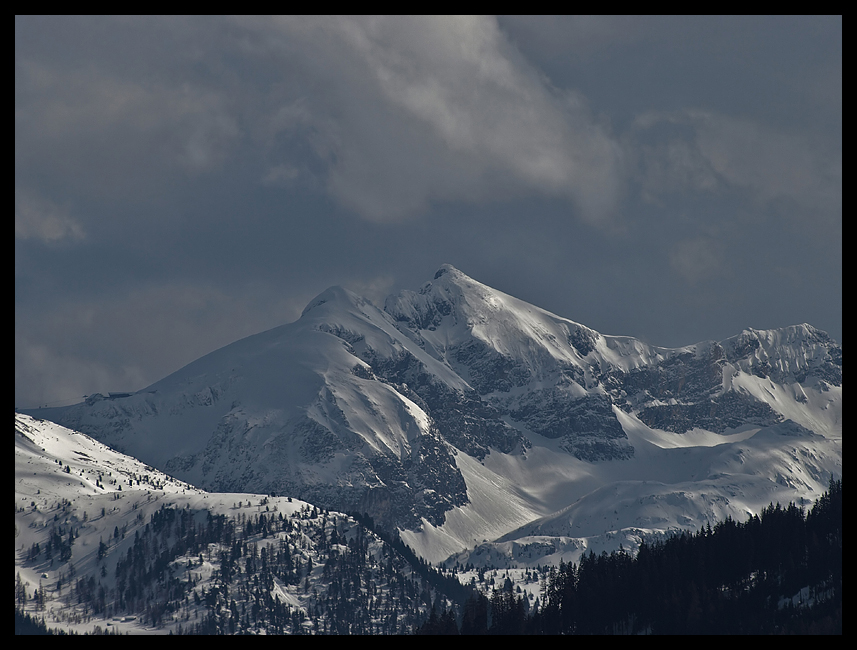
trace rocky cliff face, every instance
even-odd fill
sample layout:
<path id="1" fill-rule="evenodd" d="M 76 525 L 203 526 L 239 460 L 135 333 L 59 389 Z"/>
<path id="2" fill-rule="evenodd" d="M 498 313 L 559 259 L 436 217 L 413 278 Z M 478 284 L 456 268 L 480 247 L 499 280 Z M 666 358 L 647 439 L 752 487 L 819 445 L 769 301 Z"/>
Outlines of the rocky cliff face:
<path id="1" fill-rule="evenodd" d="M 841 348 L 822 331 L 805 324 L 774 331 L 748 330 L 722 343 L 706 342 L 675 350 L 652 347 L 630 338 L 606 336 L 484 286 L 447 265 L 418 292 L 404 292 L 387 300 L 385 310 L 396 319 L 396 325 L 423 348 L 455 369 L 479 395 L 485 414 L 507 419 L 519 429 L 562 441 L 562 448 L 584 460 L 620 460 L 634 455 L 612 406 L 634 414 L 652 428 L 681 433 L 697 428 L 720 433 L 746 425 L 769 426 L 783 420 L 784 416 L 763 399 L 731 383 L 731 378 L 743 373 L 783 386 L 808 382 L 823 391 L 825 385 L 842 386 Z"/>

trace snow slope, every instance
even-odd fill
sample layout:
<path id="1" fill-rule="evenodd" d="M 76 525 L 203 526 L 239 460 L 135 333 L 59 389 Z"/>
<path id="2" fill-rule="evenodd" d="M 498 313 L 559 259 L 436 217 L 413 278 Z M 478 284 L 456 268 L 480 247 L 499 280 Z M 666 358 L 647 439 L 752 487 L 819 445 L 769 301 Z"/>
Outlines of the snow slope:
<path id="1" fill-rule="evenodd" d="M 402 538 L 414 548 L 437 561 L 458 542 L 470 549 L 450 556 L 447 564 L 505 567 L 576 561 L 586 550 L 616 550 L 621 542 L 626 550 L 634 550 L 644 536 L 657 537 L 678 530 L 695 530 L 728 517 L 741 521 L 772 503 L 808 505 L 826 489 L 830 478 L 842 477 L 841 439 L 825 438 L 789 421 L 769 427 L 734 433 L 718 444 L 712 444 L 715 434 L 699 432 L 693 436 L 699 444 L 692 445 L 682 436 L 653 431 L 625 414 L 625 424 L 637 452 L 629 462 L 588 465 L 534 446 L 527 459 L 517 459 L 514 467 L 509 467 L 509 456 L 490 457 L 480 471 L 483 483 L 491 483 L 489 468 L 494 468 L 493 482 L 499 489 L 473 493 L 471 503 L 451 514 L 443 528 L 426 525 L 421 532 L 403 531 Z M 507 523 L 527 518 L 528 512 L 534 519 L 513 529 Z M 499 474 L 515 477 L 502 485 Z M 665 435 L 678 439 L 671 445 Z"/>
<path id="2" fill-rule="evenodd" d="M 380 566 L 394 567 L 394 582 L 416 577 L 412 568 L 370 532 L 342 512 L 317 512 L 315 505 L 296 499 L 247 493 L 212 493 L 203 491 L 111 449 L 89 437 L 47 421 L 16 413 L 15 454 L 15 572 L 25 590 L 27 601 L 22 608 L 54 628 L 92 633 L 94 627 L 134 634 L 164 634 L 187 630 L 211 614 L 220 621 L 235 619 L 234 612 L 250 610 L 260 589 L 271 602 L 287 606 L 299 631 L 309 633 L 330 628 L 347 633 L 349 624 L 321 613 L 319 604 L 332 596 L 343 600 L 339 591 L 331 593 L 331 570 L 339 556 L 353 561 L 349 545 L 356 537 L 364 540 L 364 575 L 374 579 L 354 588 L 348 600 L 391 603 L 399 598 Z M 249 533 L 237 526 L 235 535 L 244 547 L 228 591 L 223 588 L 223 557 L 237 551 L 234 544 L 211 543 L 197 553 L 186 552 L 168 560 L 163 579 L 151 579 L 160 589 L 145 586 L 139 597 L 139 607 L 123 602 L 123 588 L 118 577 L 120 564 L 138 551 L 137 538 L 145 539 L 162 508 L 188 513 L 198 528 L 220 514 L 233 521 L 281 516 L 291 523 L 277 532 Z M 274 575 L 270 587 L 259 586 L 259 576 L 242 571 L 243 558 L 256 548 L 265 562 L 265 546 L 273 563 L 273 549 L 291 549 L 291 557 L 303 570 L 299 584 L 289 584 Z M 362 631 L 398 633 L 422 622 L 429 613 L 424 603 L 395 603 L 401 614 L 390 622 L 363 608 L 363 622 L 374 618 L 374 626 Z M 154 571 L 166 553 L 166 546 L 154 543 L 140 560 L 148 572 Z M 89 593 L 104 593 L 108 613 L 98 613 L 77 595 L 90 584 Z M 236 630 L 248 633 L 268 633 L 266 625 L 244 615 Z M 59 549 L 46 550 L 55 533 L 64 541 L 73 535 L 70 557 L 62 557 Z M 45 594 L 44 608 L 38 607 L 34 598 L 37 589 Z M 159 621 L 154 625 L 151 611 L 160 606 Z M 211 594 L 219 594 L 218 605 L 212 607 Z M 174 593 L 180 583 L 187 597 Z M 36 543 L 40 550 L 32 557 Z"/>
<path id="3" fill-rule="evenodd" d="M 218 349 L 132 396 L 116 399 L 94 396 L 70 408 L 35 413 L 88 434 L 184 480 L 211 490 L 290 494 L 330 508 L 368 512 L 381 524 L 399 529 L 404 540 L 431 562 L 502 539 L 502 545 L 524 537 L 549 537 L 577 549 L 600 540 L 633 539 L 682 527 L 696 528 L 725 513 L 737 517 L 775 501 L 812 500 L 841 469 L 842 349 L 823 332 L 805 324 L 774 330 L 748 330 L 722 342 L 707 341 L 675 349 L 653 347 L 631 337 L 605 335 L 486 286 L 447 264 L 417 291 L 403 291 L 387 298 L 383 310 L 345 289 L 331 287 L 310 302 L 299 320 Z"/>
<path id="4" fill-rule="evenodd" d="M 35 413 L 89 434 L 119 450 L 131 454 L 205 489 L 301 495 L 343 509 L 368 511 L 379 519 L 406 519 L 415 500 L 422 504 L 415 509 L 432 519 L 436 478 L 415 460 L 428 455 L 450 472 L 456 468 L 422 408 L 390 383 L 377 381 L 368 365 L 358 355 L 362 349 L 383 350 L 390 358 L 404 350 L 454 387 L 463 383 L 394 328 L 390 317 L 349 291 L 332 287 L 310 303 L 299 321 L 237 342 L 204 357 L 132 396 L 114 400 L 97 395 L 60 413 L 48 411 Z M 392 515 L 371 504 L 389 502 L 391 492 L 396 503 Z M 367 494 L 367 490 L 380 489 L 383 495 Z"/>

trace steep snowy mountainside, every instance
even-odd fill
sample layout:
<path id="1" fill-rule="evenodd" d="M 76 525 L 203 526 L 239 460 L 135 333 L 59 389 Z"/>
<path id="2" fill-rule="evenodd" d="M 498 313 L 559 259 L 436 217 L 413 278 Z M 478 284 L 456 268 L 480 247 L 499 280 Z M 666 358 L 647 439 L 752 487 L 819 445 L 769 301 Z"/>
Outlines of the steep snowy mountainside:
<path id="1" fill-rule="evenodd" d="M 405 360 L 452 394 L 466 385 L 397 330 L 386 314 L 347 290 L 332 287 L 313 300 L 298 321 L 242 340 L 211 353 L 132 396 L 114 399 L 96 395 L 60 413 L 60 422 L 210 490 L 292 494 L 329 507 L 367 512 L 386 525 L 418 525 L 422 516 L 434 522 L 452 507 L 466 503 L 466 489 L 450 452 L 418 396 L 404 387 L 378 378 L 362 357 L 371 358 L 374 363 L 395 365 Z"/>
<path id="2" fill-rule="evenodd" d="M 599 340 L 598 333 L 475 281 L 450 265 L 443 265 L 433 280 L 425 284 L 418 292 L 403 291 L 386 299 L 385 308 L 403 331 L 409 332 L 427 351 L 458 369 L 461 376 L 470 375 L 473 388 L 483 395 L 496 390 L 506 390 L 530 380 L 555 380 L 558 372 L 566 366 L 585 367 L 583 360 Z M 502 363 L 493 369 L 488 362 L 508 358 L 518 363 L 514 368 Z M 468 356 L 476 352 L 480 353 L 479 364 L 468 363 Z"/>
<path id="3" fill-rule="evenodd" d="M 76 433 L 52 422 L 34 419 L 26 415 L 16 413 L 16 448 L 16 504 L 40 492 L 42 499 L 57 499 L 96 494 L 103 495 L 119 492 L 130 493 L 143 490 L 157 490 L 167 493 L 202 493 L 195 488 L 131 457 L 120 453 L 84 434 Z"/>
<path id="4" fill-rule="evenodd" d="M 482 394 L 497 390 L 502 391 L 528 379 L 546 380 L 555 378 L 556 373 L 570 366 L 586 369 L 592 368 L 596 361 L 627 372 L 641 366 L 648 365 L 691 347 L 676 350 L 654 347 L 628 336 L 605 336 L 581 324 L 547 311 L 476 281 L 447 263 L 436 274 L 433 280 L 423 285 L 417 292 L 406 290 L 386 298 L 385 309 L 404 331 L 409 331 L 424 349 L 455 364 L 459 345 L 473 345 L 474 338 L 499 355 L 513 359 L 524 364 L 515 376 L 493 381 L 488 378 L 474 386 Z"/>
<path id="5" fill-rule="evenodd" d="M 747 329 L 740 334 L 724 341 L 723 346 L 728 360 L 736 364 L 741 371 L 769 377 L 776 382 L 795 381 L 802 383 L 811 375 L 836 386 L 842 383 L 841 348 L 824 332 L 805 323 L 775 330 L 761 330 Z"/>
<path id="6" fill-rule="evenodd" d="M 832 437 L 842 437 L 842 348 L 825 333 L 807 324 L 802 324 L 775 330 L 748 330 L 723 342 L 729 363 L 724 372 L 724 391 L 729 387 L 768 404 L 784 418 L 794 420 L 810 430 Z"/>
<path id="7" fill-rule="evenodd" d="M 332 509 L 366 512 L 386 528 L 398 528 L 407 542 L 432 561 L 508 534 L 528 523 L 570 507 L 588 494 L 618 482 L 633 486 L 640 498 L 674 490 L 702 497 L 688 486 L 710 478 L 713 447 L 731 448 L 765 431 L 796 424 L 819 437 L 812 445 L 839 440 L 839 448 L 822 452 L 841 459 L 842 346 L 807 324 L 772 330 L 749 330 L 721 342 L 708 341 L 673 349 L 652 346 L 628 336 L 605 335 L 484 285 L 447 264 L 417 291 L 403 291 L 386 299 L 383 310 L 343 288 L 331 287 L 309 303 L 298 321 L 243 339 L 203 357 L 138 393 L 125 397 L 95 395 L 74 407 L 40 413 L 205 489 L 290 494 Z M 755 490 L 787 476 L 769 454 L 770 462 L 754 464 L 756 473 L 732 473 Z M 792 500 L 811 497 L 816 486 L 792 480 Z M 705 494 L 720 492 L 740 511 L 743 505 L 717 480 Z M 676 503 L 674 514 L 664 517 L 664 530 L 678 523 L 683 509 Z M 692 522 L 710 511 L 700 507 L 683 516 Z M 750 445 L 752 455 L 765 456 L 763 447 Z"/>
<path id="8" fill-rule="evenodd" d="M 447 264 L 417 292 L 405 291 L 388 298 L 384 307 L 401 329 L 430 354 L 448 364 L 478 392 L 482 401 L 508 420 L 515 428 L 561 441 L 563 450 L 588 461 L 631 458 L 634 452 L 610 406 L 635 414 L 652 427 L 682 433 L 698 427 L 721 433 L 745 424 L 768 426 L 790 418 L 813 430 L 822 428 L 831 435 L 841 428 L 841 348 L 824 333 L 806 325 L 766 331 L 749 330 L 722 343 L 710 341 L 675 349 L 654 347 L 627 336 L 606 336 L 479 283 Z M 776 390 L 793 394 L 793 399 L 780 399 Z"/>
<path id="9" fill-rule="evenodd" d="M 598 380 L 605 357 L 627 365 L 643 363 L 646 356 L 657 356 L 656 350 L 622 338 L 607 341 L 597 332 L 479 283 L 450 265 L 445 265 L 418 292 L 404 291 L 387 299 L 385 309 L 396 321 L 399 327 L 428 352 L 455 370 L 478 393 L 482 404 L 539 435 L 563 439 L 565 451 L 587 460 L 627 458 L 634 454 L 610 408 L 610 402 Z"/>
<path id="10" fill-rule="evenodd" d="M 15 546 L 16 606 L 40 619 L 49 627 L 90 634 L 95 627 L 131 634 L 216 633 L 406 633 L 428 617 L 428 606 L 415 595 L 427 590 L 433 602 L 440 596 L 424 583 L 404 556 L 351 517 L 291 497 L 241 493 L 211 493 L 190 486 L 77 432 L 16 412 L 15 455 Z M 402 595 L 401 584 L 408 584 L 415 592 L 410 596 Z"/>
<path id="11" fill-rule="evenodd" d="M 499 354 L 530 360 L 535 371 L 550 358 L 575 364 L 581 354 L 556 338 L 562 331 L 557 325 L 558 317 L 471 279 L 453 267 L 445 264 L 435 276 L 434 281 L 425 284 L 418 292 L 404 291 L 387 299 L 384 309 L 399 322 L 404 324 L 439 355 L 444 355 L 448 349 L 462 343 L 470 343 L 473 338 L 483 342 Z"/>

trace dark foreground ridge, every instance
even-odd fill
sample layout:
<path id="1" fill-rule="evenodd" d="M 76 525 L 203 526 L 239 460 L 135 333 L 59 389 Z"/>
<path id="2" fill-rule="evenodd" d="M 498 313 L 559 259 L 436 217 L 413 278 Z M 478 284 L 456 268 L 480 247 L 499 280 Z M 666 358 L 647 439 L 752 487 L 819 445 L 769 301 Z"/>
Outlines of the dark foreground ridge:
<path id="1" fill-rule="evenodd" d="M 641 545 L 638 555 L 633 558 L 623 551 L 584 556 L 579 565 L 562 563 L 558 568 L 552 566 L 542 588 L 543 607 L 537 612 L 528 616 L 525 601 L 514 594 L 510 581 L 488 599 L 482 595 L 467 602 L 460 618 L 448 611 L 432 611 L 430 619 L 416 631 L 423 634 L 842 634 L 842 480 L 834 482 L 808 513 L 791 503 L 785 508 L 772 504 L 759 515 L 739 524 L 730 518 L 692 534 L 683 533 L 662 542 Z"/>

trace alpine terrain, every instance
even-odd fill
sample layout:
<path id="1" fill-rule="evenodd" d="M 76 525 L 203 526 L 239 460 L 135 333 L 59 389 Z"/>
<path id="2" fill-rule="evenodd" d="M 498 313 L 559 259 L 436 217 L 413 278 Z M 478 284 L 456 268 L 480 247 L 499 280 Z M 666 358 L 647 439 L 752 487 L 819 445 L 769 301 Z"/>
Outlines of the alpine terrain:
<path id="1" fill-rule="evenodd" d="M 707 341 L 675 349 L 654 347 L 628 336 L 607 336 L 482 284 L 447 264 L 418 290 L 389 295 L 382 308 L 340 287 L 329 288 L 309 303 L 298 321 L 232 343 L 134 394 L 92 395 L 76 406 L 30 412 L 87 435 L 181 481 L 215 493 L 251 493 L 300 499 L 330 511 L 367 513 L 382 530 L 394 531 L 426 561 L 510 567 L 576 561 L 585 550 L 635 549 L 642 538 L 698 528 L 730 516 L 741 521 L 773 502 L 811 504 L 842 471 L 842 346 L 807 323 L 771 330 L 748 329 L 722 342 Z"/>
<path id="2" fill-rule="evenodd" d="M 16 413 L 15 458 L 15 566 L 16 634 L 34 634 L 47 629 L 81 633 L 178 634 L 399 634 L 412 632 L 427 620 L 432 605 L 442 610 L 452 606 L 449 596 L 463 602 L 465 587 L 451 577 L 444 578 L 421 562 L 396 539 L 383 539 L 368 526 L 342 513 L 326 510 L 296 499 L 244 493 L 210 493 L 181 482 L 88 437 L 55 424 Z"/>

